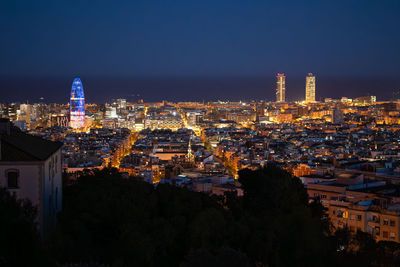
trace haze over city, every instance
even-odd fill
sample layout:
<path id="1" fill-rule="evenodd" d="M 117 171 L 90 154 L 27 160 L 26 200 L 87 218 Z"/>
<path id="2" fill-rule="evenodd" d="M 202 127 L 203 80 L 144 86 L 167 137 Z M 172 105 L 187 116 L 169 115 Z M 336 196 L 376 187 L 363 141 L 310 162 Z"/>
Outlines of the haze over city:
<path id="1" fill-rule="evenodd" d="M 1 1 L 0 6 L 0 21 L 2 28 L 0 75 L 0 88 L 4 101 L 34 101 L 43 96 L 46 102 L 65 102 L 71 80 L 75 76 L 81 77 L 86 82 L 88 102 L 104 102 L 113 97 L 126 97 L 139 94 L 150 102 L 165 99 L 173 101 L 192 100 L 227 100 L 274 99 L 274 76 L 281 71 L 287 75 L 288 100 L 301 100 L 304 78 L 308 71 L 317 74 L 318 98 L 343 96 L 346 92 L 351 97 L 370 94 L 389 100 L 400 89 L 399 68 L 400 54 L 398 50 L 400 37 L 396 32 L 400 26 L 398 18 L 399 2 L 394 0 L 381 1 L 366 1 L 361 5 L 356 1 L 187 1 L 119 1 L 115 3 L 108 1 L 67 1 L 63 2 L 41 1 Z"/>

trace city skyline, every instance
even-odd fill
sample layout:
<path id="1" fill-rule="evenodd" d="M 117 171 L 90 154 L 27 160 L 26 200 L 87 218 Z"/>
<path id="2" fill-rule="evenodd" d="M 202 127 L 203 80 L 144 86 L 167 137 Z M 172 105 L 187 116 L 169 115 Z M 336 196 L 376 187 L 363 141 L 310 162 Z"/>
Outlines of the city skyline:
<path id="1" fill-rule="evenodd" d="M 173 101 L 245 101 L 257 100 L 276 101 L 276 77 L 272 75 L 266 75 L 261 77 L 204 77 L 182 78 L 172 77 L 140 78 L 125 78 L 90 77 L 81 76 L 85 81 L 85 86 L 88 90 L 85 94 L 88 103 L 105 103 L 117 98 L 124 98 L 133 102 L 141 99 L 152 102 L 164 100 Z M 376 95 L 380 101 L 396 100 L 400 98 L 400 80 L 385 78 L 378 79 L 366 78 L 354 78 L 346 77 L 338 78 L 322 76 L 314 71 L 318 77 L 318 85 L 316 97 L 316 101 L 322 101 L 326 98 L 340 98 L 344 96 L 351 98 L 370 95 Z M 7 87 L 14 94 L 7 94 L 2 98 L 3 102 L 11 103 L 16 102 L 23 103 L 27 101 L 31 103 L 39 102 L 50 103 L 66 103 L 65 95 L 70 93 L 70 81 L 74 76 L 62 78 L 44 78 L 6 79 L 0 78 L 2 86 Z M 299 76 L 287 75 L 286 82 L 288 92 L 286 96 L 287 101 L 305 101 L 305 75 Z"/>

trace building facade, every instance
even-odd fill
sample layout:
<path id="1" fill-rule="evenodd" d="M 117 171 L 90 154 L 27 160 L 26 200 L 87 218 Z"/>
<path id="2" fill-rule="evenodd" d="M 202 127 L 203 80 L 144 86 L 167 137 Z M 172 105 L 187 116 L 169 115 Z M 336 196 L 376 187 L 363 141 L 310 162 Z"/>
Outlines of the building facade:
<path id="1" fill-rule="evenodd" d="M 347 227 L 352 232 L 361 231 L 370 233 L 376 241 L 391 241 L 399 243 L 400 241 L 400 228 L 399 224 L 400 220 L 400 212 L 398 208 L 393 209 L 383 208 L 379 206 L 354 204 L 343 201 L 331 201 L 326 202 L 324 206 L 328 207 L 328 212 L 333 226 L 337 229 Z M 368 200 L 364 202 L 368 204 Z"/>
<path id="2" fill-rule="evenodd" d="M 35 136 L 24 133 L 14 126 L 6 119 L 0 119 L 0 186 L 5 188 L 18 199 L 28 199 L 37 209 L 37 221 L 40 233 L 43 235 L 50 229 L 54 227 L 56 222 L 56 215 L 62 208 L 62 154 L 61 156 L 62 143 L 49 141 Z"/>
<path id="3" fill-rule="evenodd" d="M 381 181 L 371 182 L 367 185 L 359 184 L 346 185 L 346 179 L 342 179 L 338 182 L 333 181 L 338 179 L 331 179 L 331 181 L 326 181 L 307 184 L 307 193 L 312 199 L 319 198 L 324 207 L 327 209 L 327 214 L 331 221 L 333 229 L 347 228 L 352 232 L 360 231 L 370 233 L 376 241 L 391 241 L 400 243 L 400 204 L 395 197 L 392 200 L 390 196 L 384 196 L 379 192 L 390 192 L 386 183 Z M 363 179 L 360 176 L 356 179 Z M 368 192 L 367 188 L 372 191 Z M 373 193 L 374 191 L 379 193 Z"/>

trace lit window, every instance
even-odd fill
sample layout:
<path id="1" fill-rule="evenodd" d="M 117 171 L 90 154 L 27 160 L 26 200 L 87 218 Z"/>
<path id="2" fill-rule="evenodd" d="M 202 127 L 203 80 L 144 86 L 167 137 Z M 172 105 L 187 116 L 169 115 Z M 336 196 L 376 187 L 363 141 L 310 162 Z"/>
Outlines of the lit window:
<path id="1" fill-rule="evenodd" d="M 390 232 L 390 239 L 395 239 L 396 235 L 394 232 Z"/>

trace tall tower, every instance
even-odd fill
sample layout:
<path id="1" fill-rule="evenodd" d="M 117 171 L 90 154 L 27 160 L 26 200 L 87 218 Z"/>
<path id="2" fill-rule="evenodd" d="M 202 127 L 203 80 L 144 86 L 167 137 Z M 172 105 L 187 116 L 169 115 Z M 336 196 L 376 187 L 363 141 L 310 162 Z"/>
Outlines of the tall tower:
<path id="1" fill-rule="evenodd" d="M 285 102 L 285 75 L 282 73 L 278 73 L 276 77 L 277 77 L 277 81 L 276 96 L 276 102 Z"/>
<path id="2" fill-rule="evenodd" d="M 314 75 L 312 73 L 308 73 L 308 76 L 306 76 L 306 96 L 305 100 L 307 103 L 311 102 L 315 102 L 315 84 L 316 80 Z"/>
<path id="3" fill-rule="evenodd" d="M 191 135 L 188 143 L 188 148 L 186 158 L 189 162 L 193 162 L 194 160 L 194 155 L 191 148 L 191 137 L 192 139 Z"/>
<path id="4" fill-rule="evenodd" d="M 79 78 L 75 78 L 73 82 L 71 90 L 70 105 L 70 126 L 75 129 L 82 128 L 84 127 L 85 111 L 85 106 L 84 91 L 82 83 L 80 79 Z"/>

